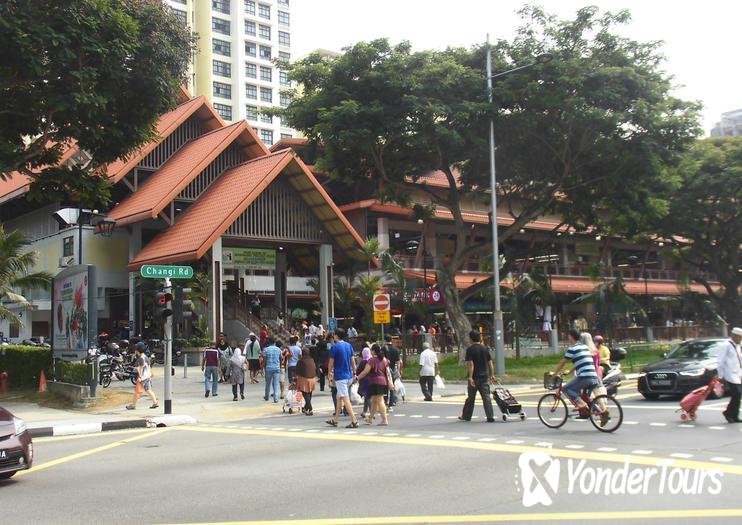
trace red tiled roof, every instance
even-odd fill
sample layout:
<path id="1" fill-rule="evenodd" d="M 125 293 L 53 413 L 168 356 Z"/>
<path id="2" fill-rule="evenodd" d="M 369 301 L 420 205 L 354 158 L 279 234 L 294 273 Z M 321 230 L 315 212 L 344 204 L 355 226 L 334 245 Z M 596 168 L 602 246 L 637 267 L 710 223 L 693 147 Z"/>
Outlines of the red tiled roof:
<path id="1" fill-rule="evenodd" d="M 271 152 L 275 152 L 284 149 L 295 146 L 305 146 L 309 141 L 305 138 L 282 138 L 271 146 L 270 149 Z"/>
<path id="2" fill-rule="evenodd" d="M 124 225 L 156 217 L 184 188 L 242 133 L 247 133 L 245 120 L 205 134 L 188 142 L 176 153 L 156 172 L 140 186 L 138 190 L 126 198 L 109 212 L 108 216 L 119 224 Z"/>
<path id="3" fill-rule="evenodd" d="M 296 187 L 298 177 L 308 182 L 308 186 L 300 192 L 303 199 L 322 200 L 323 204 L 314 208 L 315 212 L 320 214 L 319 208 L 326 207 L 335 217 L 319 217 L 328 232 L 336 238 L 341 247 L 349 250 L 364 243 L 300 160 L 289 150 L 283 150 L 238 165 L 225 172 L 182 216 L 177 222 L 155 238 L 129 263 L 129 270 L 135 270 L 144 264 L 169 263 L 196 260 L 202 257 L 212 245 L 264 190 L 288 167 L 293 163 L 296 168 L 292 174 L 287 176 L 292 186 Z M 341 228 L 335 226 L 339 221 Z"/>
<path id="4" fill-rule="evenodd" d="M 450 187 L 448 179 L 445 173 L 439 169 L 435 171 L 431 171 L 423 174 L 415 181 L 413 177 L 405 177 L 405 182 L 413 184 L 423 184 L 435 187 L 448 188 Z M 461 174 L 459 170 L 454 168 L 452 171 L 453 176 L 459 187 L 463 184 L 460 182 Z"/>

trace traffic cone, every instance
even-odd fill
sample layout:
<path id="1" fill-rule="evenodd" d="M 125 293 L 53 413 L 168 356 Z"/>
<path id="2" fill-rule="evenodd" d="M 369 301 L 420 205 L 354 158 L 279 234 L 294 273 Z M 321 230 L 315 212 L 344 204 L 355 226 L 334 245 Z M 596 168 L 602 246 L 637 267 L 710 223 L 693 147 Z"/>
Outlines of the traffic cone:
<path id="1" fill-rule="evenodd" d="M 42 393 L 47 391 L 47 383 L 44 370 L 40 370 L 40 376 L 38 392 Z"/>

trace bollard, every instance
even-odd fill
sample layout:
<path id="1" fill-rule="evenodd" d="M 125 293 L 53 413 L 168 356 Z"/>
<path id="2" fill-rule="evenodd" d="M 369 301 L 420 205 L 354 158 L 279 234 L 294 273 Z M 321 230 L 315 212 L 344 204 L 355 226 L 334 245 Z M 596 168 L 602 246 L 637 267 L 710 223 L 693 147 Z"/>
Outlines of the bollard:
<path id="1" fill-rule="evenodd" d="M 6 371 L 4 371 L 0 373 L 0 394 L 6 395 L 8 391 L 8 375 Z"/>
<path id="2" fill-rule="evenodd" d="M 188 352 L 183 352 L 183 377 L 185 378 L 189 377 L 187 376 L 188 366 Z"/>

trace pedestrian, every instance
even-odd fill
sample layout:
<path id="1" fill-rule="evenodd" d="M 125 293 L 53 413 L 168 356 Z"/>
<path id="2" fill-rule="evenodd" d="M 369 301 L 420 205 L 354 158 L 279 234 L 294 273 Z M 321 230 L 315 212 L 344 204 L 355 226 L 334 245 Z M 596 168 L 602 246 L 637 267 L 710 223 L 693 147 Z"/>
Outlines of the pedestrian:
<path id="1" fill-rule="evenodd" d="M 243 345 L 240 345 L 233 350 L 230 360 L 230 380 L 232 387 L 233 401 L 238 401 L 237 392 L 239 388 L 241 399 L 245 400 L 244 390 L 245 372 L 247 368 L 247 363 L 245 357 L 245 353 Z"/>
<path id="2" fill-rule="evenodd" d="M 595 346 L 597 347 L 599 359 L 599 367 L 601 368 L 602 374 L 600 374 L 601 379 L 606 376 L 610 370 L 610 350 L 604 343 L 604 338 L 600 335 L 595 335 L 594 340 Z"/>
<path id="3" fill-rule="evenodd" d="M 287 364 L 291 355 L 291 352 L 288 346 L 283 347 L 281 343 L 280 345 L 278 345 L 281 350 L 280 372 L 279 376 L 280 392 L 280 398 L 284 399 L 285 390 L 286 382 L 286 370 Z"/>
<path id="4" fill-rule="evenodd" d="M 353 349 L 351 345 L 345 341 L 345 331 L 339 328 L 335 335 L 335 342 L 330 349 L 330 353 L 328 369 L 328 377 L 334 382 L 337 389 L 337 402 L 334 417 L 325 422 L 333 427 L 337 427 L 341 411 L 341 407 L 344 407 L 351 418 L 351 423 L 345 428 L 358 428 L 358 423 L 350 401 L 349 389 L 354 376 L 355 364 L 355 359 L 353 355 Z"/>
<path id="5" fill-rule="evenodd" d="M 297 389 L 302 392 L 305 403 L 302 411 L 305 415 L 309 416 L 313 415 L 312 405 L 311 401 L 316 382 L 316 365 L 310 354 L 309 348 L 305 346 L 302 350 L 302 356 L 295 369 Z"/>
<path id="6" fill-rule="evenodd" d="M 728 423 L 737 423 L 742 422 L 739 417 L 740 400 L 742 396 L 742 357 L 740 354 L 740 344 L 742 341 L 742 328 L 736 327 L 732 329 L 730 340 L 724 343 L 718 355 L 717 372 L 718 376 L 725 384 L 726 388 L 730 395 L 730 400 L 723 414 Z"/>
<path id="7" fill-rule="evenodd" d="M 372 356 L 368 361 L 364 369 L 357 377 L 358 381 L 367 380 L 368 393 L 371 398 L 371 405 L 369 414 L 365 417 L 365 422 L 370 425 L 372 423 L 376 413 L 380 413 L 382 422 L 378 424 L 384 426 L 388 425 L 388 417 L 384 398 L 388 391 L 393 388 L 393 382 L 388 360 L 383 355 L 381 347 L 377 344 L 372 344 L 371 349 Z"/>
<path id="8" fill-rule="evenodd" d="M 229 378 L 230 369 L 230 361 L 232 354 L 232 349 L 226 341 L 225 335 L 221 335 L 217 343 L 217 347 L 219 351 L 220 357 L 219 382 L 227 382 Z"/>
<path id="9" fill-rule="evenodd" d="M 211 393 L 214 397 L 218 396 L 218 384 L 220 361 L 220 353 L 215 342 L 212 342 L 203 354 L 201 368 L 204 372 L 205 390 L 205 396 L 207 399 Z M 211 391 L 209 388 L 209 383 L 211 380 Z"/>
<path id="10" fill-rule="evenodd" d="M 280 364 L 282 359 L 280 347 L 282 343 L 269 336 L 266 341 L 267 346 L 263 350 L 263 354 L 265 365 L 265 387 L 264 400 L 268 402 L 271 386 L 273 389 L 273 395 L 274 403 L 278 403 L 280 372 Z"/>
<path id="11" fill-rule="evenodd" d="M 245 356 L 247 361 L 250 374 L 250 379 L 252 384 L 258 383 L 257 375 L 258 375 L 260 368 L 260 361 L 261 345 L 258 341 L 254 333 L 251 332 L 244 344 L 245 352 Z"/>
<path id="12" fill-rule="evenodd" d="M 259 334 L 259 341 L 261 348 L 266 346 L 266 341 L 269 334 L 267 327 L 267 325 L 263 324 L 262 325 Z"/>
<path id="13" fill-rule="evenodd" d="M 252 299 L 251 302 L 251 311 L 252 315 L 259 319 L 261 318 L 261 303 L 259 298 L 257 294 L 255 294 Z"/>
<path id="14" fill-rule="evenodd" d="M 292 336 L 289 341 L 290 345 L 288 349 L 289 353 L 287 356 L 287 369 L 288 381 L 291 385 L 294 381 L 296 367 L 302 355 L 302 351 L 298 344 L 298 336 Z"/>
<path id="15" fill-rule="evenodd" d="M 477 330 L 473 330 L 468 334 L 472 344 L 466 349 L 465 359 L 467 366 L 468 383 L 467 388 L 467 398 L 464 404 L 459 420 L 471 421 L 477 392 L 481 395 L 487 422 L 495 422 L 490 392 L 489 383 L 495 381 L 494 372 L 489 349 L 480 343 L 481 335 Z"/>
<path id="16" fill-rule="evenodd" d="M 382 348 L 383 355 L 388 360 L 393 381 L 394 383 L 397 379 L 401 379 L 403 374 L 403 364 L 400 357 L 400 352 L 398 348 L 392 344 L 392 336 L 388 334 L 385 337 L 385 344 Z M 388 405 L 390 408 L 396 406 L 397 402 L 397 397 L 394 389 L 390 389 L 388 393 Z"/>
<path id="17" fill-rule="evenodd" d="M 368 392 L 368 380 L 365 376 L 362 380 L 359 377 L 358 386 L 358 395 L 364 398 L 364 404 L 363 409 L 360 415 L 364 420 L 370 411 L 372 397 Z M 365 368 L 372 356 L 371 350 L 369 346 L 366 346 L 362 351 L 362 358 L 356 369 L 356 376 L 359 376 Z"/>
<path id="18" fill-rule="evenodd" d="M 320 391 L 325 391 L 325 382 L 328 371 L 330 347 L 332 340 L 332 333 L 327 333 L 325 337 L 317 342 L 317 348 L 316 352 L 317 356 L 317 361 L 316 361 L 319 379 Z"/>
<path id="19" fill-rule="evenodd" d="M 347 333 L 347 338 L 349 341 L 353 341 L 357 338 L 358 334 L 358 333 L 354 326 L 352 325 L 348 328 Z"/>
<path id="20" fill-rule="evenodd" d="M 419 380 L 422 392 L 424 397 L 424 401 L 432 401 L 434 382 L 435 384 L 435 377 L 439 372 L 439 367 L 437 355 L 432 349 L 430 343 L 424 342 L 423 349 L 419 357 L 420 371 Z"/>
<path id="21" fill-rule="evenodd" d="M 125 407 L 129 410 L 134 410 L 142 391 L 148 395 L 152 401 L 151 409 L 157 409 L 159 405 L 155 394 L 151 386 L 151 371 L 149 361 L 144 354 L 145 344 L 140 342 L 135 347 L 135 361 L 138 373 L 137 379 L 137 383 L 131 403 Z"/>

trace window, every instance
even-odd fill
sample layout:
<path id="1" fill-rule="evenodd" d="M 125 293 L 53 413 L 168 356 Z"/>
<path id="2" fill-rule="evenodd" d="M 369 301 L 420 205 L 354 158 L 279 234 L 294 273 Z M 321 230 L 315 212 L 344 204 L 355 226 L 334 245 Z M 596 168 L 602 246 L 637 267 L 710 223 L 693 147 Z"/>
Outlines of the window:
<path id="1" fill-rule="evenodd" d="M 286 93 L 281 93 L 280 96 L 280 105 L 284 107 L 288 106 L 291 102 L 291 95 Z"/>
<path id="2" fill-rule="evenodd" d="M 255 16 L 256 12 L 256 5 L 254 1 L 252 0 L 245 0 L 244 9 L 246 14 Z"/>
<path id="3" fill-rule="evenodd" d="M 176 9 L 172 9 L 172 12 L 178 21 L 182 23 L 183 25 L 187 25 L 187 12 Z"/>
<path id="4" fill-rule="evenodd" d="M 213 17 L 212 20 L 212 31 L 226 35 L 230 35 L 230 21 Z"/>
<path id="5" fill-rule="evenodd" d="M 220 114 L 220 116 L 226 120 L 232 120 L 232 106 L 216 103 L 213 104 L 215 110 Z"/>
<path id="6" fill-rule="evenodd" d="M 257 120 L 258 118 L 258 108 L 255 106 L 247 105 L 246 108 L 246 119 L 253 120 Z"/>
<path id="7" fill-rule="evenodd" d="M 255 57 L 256 55 L 256 44 L 252 42 L 247 42 L 246 40 L 245 45 L 245 54 L 249 56 Z"/>
<path id="8" fill-rule="evenodd" d="M 287 26 L 291 25 L 290 24 L 290 14 L 287 12 L 282 11 L 278 11 L 278 20 L 279 24 Z"/>
<path id="9" fill-rule="evenodd" d="M 279 58 L 283 60 L 290 60 L 290 54 L 289 52 L 279 51 Z"/>
<path id="10" fill-rule="evenodd" d="M 269 40 L 271 39 L 271 27 L 267 26 L 261 24 L 259 27 L 259 34 L 260 38 L 266 39 Z"/>
<path id="11" fill-rule="evenodd" d="M 279 44 L 282 45 L 286 46 L 290 46 L 290 33 L 281 31 L 280 31 L 279 30 L 278 35 Z"/>
<path id="12" fill-rule="evenodd" d="M 63 238 L 63 257 L 69 257 L 74 255 L 74 236 L 71 236 Z"/>
<path id="13" fill-rule="evenodd" d="M 249 84 L 246 84 L 246 98 L 256 100 L 257 98 L 257 86 Z"/>
<path id="14" fill-rule="evenodd" d="M 281 133 L 280 136 L 281 139 L 289 139 L 293 138 L 291 134 L 285 133 Z"/>
<path id="15" fill-rule="evenodd" d="M 260 100 L 266 102 L 272 102 L 272 89 L 270 88 L 261 87 L 260 90 Z"/>
<path id="16" fill-rule="evenodd" d="M 290 87 L 291 83 L 289 79 L 288 73 L 283 71 L 279 71 L 279 81 L 281 86 L 284 87 Z"/>
<path id="17" fill-rule="evenodd" d="M 245 73 L 246 77 L 255 79 L 256 77 L 257 79 L 257 66 L 254 64 L 250 63 L 246 63 L 245 66 Z"/>
<path id="18" fill-rule="evenodd" d="M 278 4 L 280 5 L 289 6 L 289 0 L 278 0 Z"/>
<path id="19" fill-rule="evenodd" d="M 214 74 L 226 77 L 231 77 L 231 64 L 222 61 L 216 60 L 212 60 L 213 65 L 212 70 Z"/>
<path id="20" fill-rule="evenodd" d="M 258 16 L 265 19 L 270 20 L 271 16 L 270 11 L 270 6 L 265 4 L 259 4 L 258 9 Z"/>
<path id="21" fill-rule="evenodd" d="M 246 35 L 255 36 L 256 34 L 256 23 L 251 21 L 245 21 L 245 31 Z"/>
<path id="22" fill-rule="evenodd" d="M 230 42 L 218 39 L 212 39 L 212 49 L 214 53 L 228 57 L 231 56 L 231 44 Z"/>
<path id="23" fill-rule="evenodd" d="M 267 46 L 260 46 L 260 58 L 263 59 L 267 60 L 271 60 L 272 56 L 271 48 Z"/>
<path id="24" fill-rule="evenodd" d="M 218 82 L 213 82 L 213 95 L 217 96 L 222 98 L 231 99 L 231 85 L 229 84 Z"/>
<path id="25" fill-rule="evenodd" d="M 260 137 L 263 142 L 268 145 L 272 145 L 273 143 L 273 131 L 269 130 L 260 130 Z"/>
<path id="26" fill-rule="evenodd" d="M 264 113 L 261 113 L 260 116 L 260 121 L 263 123 L 272 124 L 272 116 Z"/>
<path id="27" fill-rule="evenodd" d="M 260 80 L 268 82 L 272 82 L 272 69 L 269 67 L 261 66 L 260 69 Z"/>
<path id="28" fill-rule="evenodd" d="M 219 12 L 227 14 L 231 13 L 230 12 L 230 0 L 212 0 L 212 9 Z"/>

